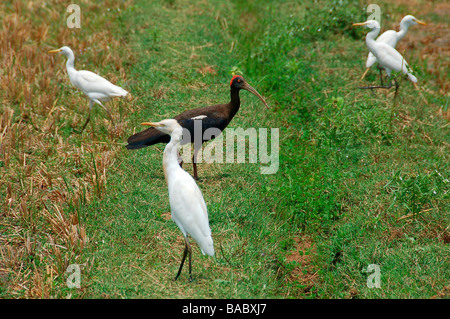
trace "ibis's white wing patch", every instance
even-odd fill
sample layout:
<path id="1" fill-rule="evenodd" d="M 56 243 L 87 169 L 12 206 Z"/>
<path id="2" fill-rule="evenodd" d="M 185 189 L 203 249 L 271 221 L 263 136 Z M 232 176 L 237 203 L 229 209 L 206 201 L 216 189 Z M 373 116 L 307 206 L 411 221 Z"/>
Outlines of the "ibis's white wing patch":
<path id="1" fill-rule="evenodd" d="M 205 118 L 207 118 L 207 116 L 205 115 L 200 115 L 198 116 L 193 117 L 190 119 L 195 120 L 201 120 Z"/>

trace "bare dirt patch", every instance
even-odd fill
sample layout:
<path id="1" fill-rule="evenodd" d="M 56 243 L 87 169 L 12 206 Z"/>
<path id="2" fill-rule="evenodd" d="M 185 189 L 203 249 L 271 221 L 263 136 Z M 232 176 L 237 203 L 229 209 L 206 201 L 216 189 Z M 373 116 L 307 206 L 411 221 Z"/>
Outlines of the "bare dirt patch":
<path id="1" fill-rule="evenodd" d="M 295 237 L 294 240 L 295 241 L 294 248 L 291 253 L 287 257 L 287 262 L 290 263 L 295 262 L 296 264 L 295 268 L 293 269 L 289 278 L 289 282 L 297 285 L 300 289 L 300 293 L 307 294 L 311 293 L 315 284 L 315 281 L 318 273 L 313 264 L 313 259 L 316 253 L 316 247 L 312 241 L 309 237 Z"/>

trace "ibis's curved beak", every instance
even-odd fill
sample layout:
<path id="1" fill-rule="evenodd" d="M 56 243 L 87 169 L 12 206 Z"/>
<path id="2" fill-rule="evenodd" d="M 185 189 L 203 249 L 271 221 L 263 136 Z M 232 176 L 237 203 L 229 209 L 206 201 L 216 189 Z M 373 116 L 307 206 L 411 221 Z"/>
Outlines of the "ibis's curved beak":
<path id="1" fill-rule="evenodd" d="M 368 23 L 366 22 L 362 22 L 364 23 L 353 23 L 352 26 L 364 26 Z"/>
<path id="2" fill-rule="evenodd" d="M 55 49 L 57 50 L 51 50 L 47 52 L 49 53 L 57 53 L 63 51 L 60 49 Z"/>
<path id="3" fill-rule="evenodd" d="M 426 23 L 422 21 L 417 19 L 413 19 L 413 21 L 421 25 L 428 25 Z"/>
<path id="4" fill-rule="evenodd" d="M 142 123 L 141 124 L 141 125 L 148 126 L 157 127 L 161 127 L 162 125 L 162 124 L 155 122 L 157 123 L 153 122 L 144 122 Z"/>
<path id="5" fill-rule="evenodd" d="M 264 98 L 250 85 L 246 82 L 245 82 L 242 87 L 242 89 L 244 89 L 250 92 L 256 96 L 262 101 L 265 106 L 265 107 L 269 109 L 269 107 Z"/>

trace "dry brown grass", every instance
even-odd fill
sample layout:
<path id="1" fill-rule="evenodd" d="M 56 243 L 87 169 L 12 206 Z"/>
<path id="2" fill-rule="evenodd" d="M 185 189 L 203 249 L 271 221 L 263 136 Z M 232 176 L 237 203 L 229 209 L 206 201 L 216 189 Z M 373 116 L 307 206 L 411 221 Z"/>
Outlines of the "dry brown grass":
<path id="1" fill-rule="evenodd" d="M 0 10 L 0 154 L 0 295 L 11 297 L 43 298 L 60 297 L 61 291 L 55 288 L 57 282 L 65 282 L 65 270 L 70 263 L 89 263 L 81 254 L 90 241 L 83 222 L 82 206 L 97 197 L 105 195 L 107 170 L 114 164 L 119 145 L 95 142 L 99 140 L 115 140 L 123 135 L 127 128 L 126 119 L 121 119 L 114 128 L 106 118 L 97 117 L 92 125 L 106 128 L 107 133 L 96 137 L 93 129 L 81 136 L 68 133 L 67 126 L 79 127 L 85 119 L 89 101 L 71 85 L 65 71 L 65 57 L 51 56 L 46 51 L 66 45 L 72 47 L 76 56 L 75 68 L 97 71 L 114 83 L 123 83 L 127 82 L 125 61 L 132 63 L 132 54 L 124 45 L 116 19 L 119 6 L 115 1 L 106 1 L 96 4 L 81 0 L 82 24 L 81 29 L 70 29 L 64 24 L 69 14 L 66 10 L 67 1 L 16 1 L 12 4 L 0 3 Z M 120 2 L 120 9 L 124 10 L 132 1 Z M 112 102 L 110 107 L 114 117 L 119 118 Z M 121 102 L 124 108 L 131 108 L 131 102 Z"/>

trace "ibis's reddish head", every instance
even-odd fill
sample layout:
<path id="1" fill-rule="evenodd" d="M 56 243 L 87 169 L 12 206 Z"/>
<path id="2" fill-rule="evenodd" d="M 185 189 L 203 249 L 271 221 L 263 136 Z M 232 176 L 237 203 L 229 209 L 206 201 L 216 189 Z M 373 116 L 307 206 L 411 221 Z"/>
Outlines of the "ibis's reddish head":
<path id="1" fill-rule="evenodd" d="M 238 75 L 234 75 L 231 80 L 230 82 L 230 86 L 232 91 L 237 89 L 238 91 L 241 89 L 247 90 L 257 96 L 263 103 L 267 108 L 269 108 L 266 102 L 262 96 L 250 85 L 248 84 L 242 76 Z"/>
<path id="2" fill-rule="evenodd" d="M 233 86 L 233 84 L 236 86 L 243 85 L 241 84 L 245 83 L 245 81 L 243 77 L 239 75 L 234 75 L 231 80 L 230 82 L 230 86 Z"/>

